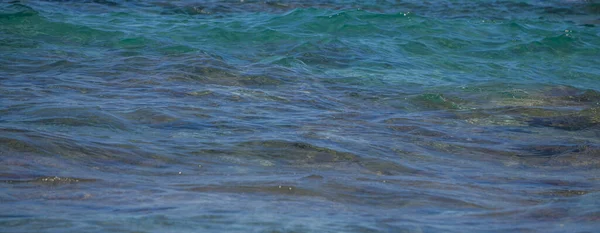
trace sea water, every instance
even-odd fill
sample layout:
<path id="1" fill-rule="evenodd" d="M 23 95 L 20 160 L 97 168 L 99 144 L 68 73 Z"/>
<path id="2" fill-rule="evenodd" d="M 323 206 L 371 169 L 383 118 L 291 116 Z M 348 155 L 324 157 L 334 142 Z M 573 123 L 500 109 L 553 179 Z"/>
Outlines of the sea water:
<path id="1" fill-rule="evenodd" d="M 13 0 L 0 2 L 0 232 L 597 232 L 600 227 L 600 3 L 596 1 L 538 0 L 351 1 L 347 0 L 234 1 L 98 0 L 76 1 Z"/>

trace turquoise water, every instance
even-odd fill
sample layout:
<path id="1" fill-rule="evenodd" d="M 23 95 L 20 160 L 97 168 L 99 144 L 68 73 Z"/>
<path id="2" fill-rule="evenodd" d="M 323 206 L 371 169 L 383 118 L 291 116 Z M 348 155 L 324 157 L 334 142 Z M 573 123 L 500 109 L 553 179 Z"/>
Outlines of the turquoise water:
<path id="1" fill-rule="evenodd" d="M 600 3 L 593 1 L 464 1 L 340 1 L 184 1 L 22 1 L 0 2 L 0 232 L 596 232 L 600 227 Z"/>

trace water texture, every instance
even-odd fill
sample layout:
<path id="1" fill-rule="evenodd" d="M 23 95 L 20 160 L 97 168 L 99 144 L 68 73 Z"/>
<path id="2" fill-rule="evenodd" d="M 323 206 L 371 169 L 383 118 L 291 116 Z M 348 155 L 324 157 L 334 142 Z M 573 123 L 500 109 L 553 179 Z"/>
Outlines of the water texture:
<path id="1" fill-rule="evenodd" d="M 19 0 L 0 2 L 0 232 L 596 232 L 600 227 L 600 3 L 596 1 L 523 1 L 510 0 L 382 1 L 311 0 L 293 1 L 191 1 L 131 0 L 45 1 Z"/>

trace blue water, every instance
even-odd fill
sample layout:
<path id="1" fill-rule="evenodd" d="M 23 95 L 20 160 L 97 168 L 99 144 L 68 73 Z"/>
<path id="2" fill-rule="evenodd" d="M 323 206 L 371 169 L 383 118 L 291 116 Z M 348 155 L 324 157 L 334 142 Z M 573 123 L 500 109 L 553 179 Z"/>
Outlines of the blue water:
<path id="1" fill-rule="evenodd" d="M 256 1 L 190 1 L 133 0 L 45 1 L 17 0 L 0 2 L 0 232 L 597 232 L 600 227 L 600 3 L 596 1 L 541 0 L 353 1 L 348 0 Z"/>

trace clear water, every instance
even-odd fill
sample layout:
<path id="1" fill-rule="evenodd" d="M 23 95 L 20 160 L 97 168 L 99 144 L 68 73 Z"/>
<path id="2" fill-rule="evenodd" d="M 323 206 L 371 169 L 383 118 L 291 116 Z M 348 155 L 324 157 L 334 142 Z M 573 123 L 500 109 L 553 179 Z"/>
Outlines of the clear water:
<path id="1" fill-rule="evenodd" d="M 156 1 L 37 1 L 24 0 L 0 2 L 0 232 L 596 232 L 600 227 L 600 3 L 593 1 L 482 1 L 460 0 L 432 1 L 315 1 Z"/>

